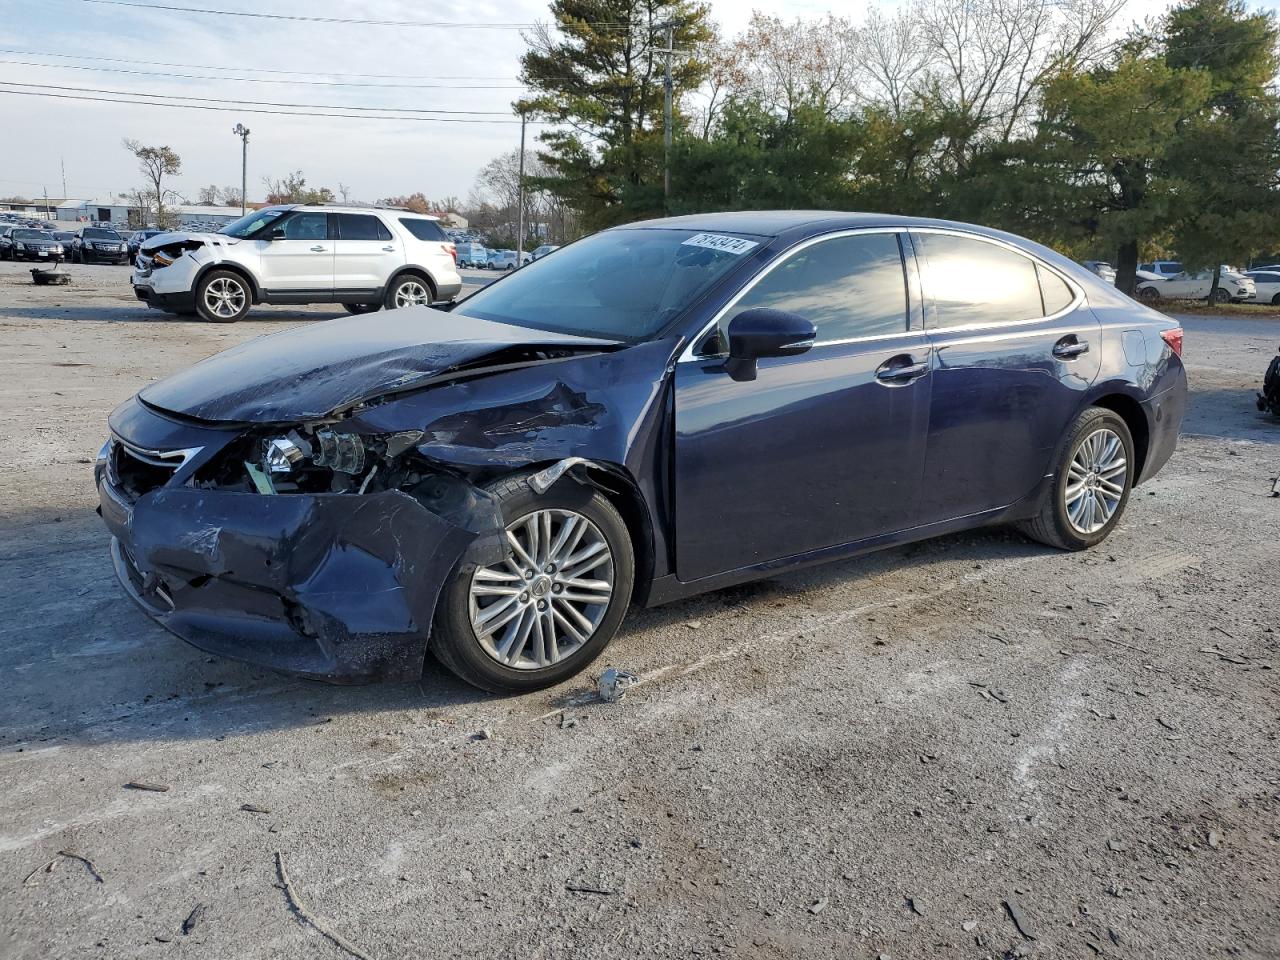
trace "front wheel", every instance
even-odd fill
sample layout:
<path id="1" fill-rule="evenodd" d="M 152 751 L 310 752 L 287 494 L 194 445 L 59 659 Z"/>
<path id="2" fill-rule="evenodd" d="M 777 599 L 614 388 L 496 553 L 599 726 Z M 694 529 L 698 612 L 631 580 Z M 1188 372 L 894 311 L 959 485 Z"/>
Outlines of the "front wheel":
<path id="1" fill-rule="evenodd" d="M 432 294 L 429 284 L 423 279 L 415 275 L 407 275 L 395 279 L 389 286 L 385 297 L 384 304 L 387 309 L 396 309 L 412 306 L 429 306 L 432 301 Z"/>
<path id="2" fill-rule="evenodd" d="M 248 285 L 242 277 L 235 273 L 224 270 L 213 270 L 198 283 L 196 294 L 196 311 L 201 318 L 210 322 L 234 322 L 243 318 L 250 310 L 251 300 Z"/>
<path id="3" fill-rule="evenodd" d="M 462 563 L 442 592 L 431 647 L 440 661 L 465 681 L 492 692 L 527 692 L 556 684 L 582 671 L 602 653 L 620 627 L 629 605 L 636 571 L 630 533 L 615 507 L 599 492 L 566 479 L 541 496 L 534 493 L 523 475 L 501 480 L 487 489 L 500 503 L 511 553 L 505 560 L 485 567 Z"/>
<path id="4" fill-rule="evenodd" d="M 1102 541 L 1112 532 L 1122 515 L 1136 477 L 1133 441 L 1128 426 L 1119 415 L 1105 408 L 1092 407 L 1085 410 L 1073 425 L 1056 466 L 1051 492 L 1037 517 L 1023 523 L 1020 528 L 1030 537 L 1048 545 L 1067 550 L 1087 549 Z"/>
<path id="5" fill-rule="evenodd" d="M 1150 303 L 1159 299 L 1159 294 L 1153 287 L 1143 287 L 1138 290 L 1138 296 L 1140 300 Z"/>
<path id="6" fill-rule="evenodd" d="M 1214 292 L 1211 301 L 1216 304 L 1224 304 L 1230 302 L 1232 298 L 1229 292 L 1225 289 L 1219 286 Z"/>

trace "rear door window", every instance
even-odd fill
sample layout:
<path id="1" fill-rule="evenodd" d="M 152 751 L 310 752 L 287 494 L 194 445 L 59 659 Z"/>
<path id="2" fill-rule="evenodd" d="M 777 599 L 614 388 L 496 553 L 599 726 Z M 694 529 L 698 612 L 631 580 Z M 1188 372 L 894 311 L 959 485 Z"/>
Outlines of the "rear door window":
<path id="1" fill-rule="evenodd" d="M 1012 322 L 1039 318 L 1045 316 L 1036 264 L 1028 257 L 1002 246 L 979 239 L 948 234 L 920 233 L 912 235 L 923 254 L 927 267 L 927 289 L 933 300 L 936 314 L 934 326 L 941 329 Z"/>
<path id="2" fill-rule="evenodd" d="M 799 314 L 815 324 L 818 343 L 907 332 L 908 319 L 905 272 L 897 233 L 875 233 L 838 237 L 818 242 L 786 258 L 745 294 L 722 321 L 722 334 L 733 317 L 751 308 L 770 308 Z"/>
<path id="3" fill-rule="evenodd" d="M 344 240 L 379 241 L 388 241 L 392 239 L 391 233 L 378 217 L 365 214 L 349 214 L 343 213 L 337 215 L 338 229 L 338 238 Z"/>
<path id="4" fill-rule="evenodd" d="M 399 222 L 408 232 L 418 240 L 444 242 L 448 239 L 442 228 L 435 221 L 413 218 L 401 218 Z"/>

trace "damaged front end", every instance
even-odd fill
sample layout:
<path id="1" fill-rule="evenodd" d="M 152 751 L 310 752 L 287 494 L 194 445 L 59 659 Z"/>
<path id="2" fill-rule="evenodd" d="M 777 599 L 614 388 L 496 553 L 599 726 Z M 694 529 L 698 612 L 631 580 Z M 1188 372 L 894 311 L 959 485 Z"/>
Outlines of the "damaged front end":
<path id="1" fill-rule="evenodd" d="M 234 432 L 170 420 L 134 401 L 113 416 L 113 434 L 99 463 L 100 511 L 113 537 L 112 554 L 117 574 L 130 595 L 161 624 L 197 647 L 216 654 L 312 678 L 345 682 L 418 677 L 439 592 L 460 559 L 489 564 L 506 555 L 501 513 L 490 496 L 466 480 L 429 464 L 414 451 L 415 431 L 373 437 L 352 432 L 341 423 L 299 425 L 289 429 Z M 151 434 L 157 450 L 135 439 Z"/>

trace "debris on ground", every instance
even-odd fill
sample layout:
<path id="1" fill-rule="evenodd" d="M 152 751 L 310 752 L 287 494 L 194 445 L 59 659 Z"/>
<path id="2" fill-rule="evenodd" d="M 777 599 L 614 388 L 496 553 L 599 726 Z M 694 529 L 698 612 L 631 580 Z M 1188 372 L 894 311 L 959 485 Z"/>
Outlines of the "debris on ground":
<path id="1" fill-rule="evenodd" d="M 1249 661 L 1245 658 L 1236 657 L 1215 647 L 1201 647 L 1198 652 L 1212 654 L 1227 662 L 1239 665 L 1247 665 Z"/>
<path id="2" fill-rule="evenodd" d="M 368 954 L 330 927 L 327 921 L 311 913 L 300 900 L 292 884 L 281 851 L 275 851 L 275 859 L 280 885 L 284 891 L 292 908 L 303 922 L 311 926 L 341 949 L 360 960 L 373 960 Z"/>
<path id="3" fill-rule="evenodd" d="M 600 699 L 611 703 L 620 701 L 625 695 L 629 688 L 639 682 L 639 678 L 634 674 L 611 667 L 605 670 L 598 679 L 597 688 Z"/>
<path id="4" fill-rule="evenodd" d="M 591 886 L 566 883 L 565 890 L 570 892 L 590 894 L 604 896 L 610 896 L 614 895 L 616 891 L 609 889 Z"/>
<path id="5" fill-rule="evenodd" d="M 808 913 L 815 915 L 819 914 L 825 909 L 828 904 L 828 899 L 824 897 L 816 900 L 808 907 Z"/>
<path id="6" fill-rule="evenodd" d="M 251 803 L 243 803 L 239 809 L 242 811 L 257 814 L 270 814 L 270 809 Z"/>
<path id="7" fill-rule="evenodd" d="M 122 786 L 126 789 L 153 792 L 168 792 L 170 788 L 169 784 L 164 784 L 139 781 L 129 781 Z"/>
<path id="8" fill-rule="evenodd" d="M 1029 940 L 1033 940 L 1037 937 L 1031 930 L 1021 911 L 1017 905 L 1012 899 L 1006 898 L 1003 902 L 1010 919 L 1020 934 L 1025 938 Z"/>
<path id="9" fill-rule="evenodd" d="M 29 873 L 23 880 L 23 887 L 39 885 L 39 880 L 35 879 L 38 874 L 43 873 L 47 874 L 52 872 L 60 858 L 76 860 L 86 867 L 96 882 L 101 883 L 105 882 L 93 861 L 81 855 L 68 851 L 58 851 L 57 856 Z"/>
<path id="10" fill-rule="evenodd" d="M 1222 838 L 1220 833 L 1215 830 L 1209 830 L 1207 837 L 1207 842 L 1210 847 L 1217 850 L 1220 847 Z"/>
<path id="11" fill-rule="evenodd" d="M 493 739 L 494 735 L 491 728 L 484 728 L 471 735 L 471 741 L 485 741 Z"/>
<path id="12" fill-rule="evenodd" d="M 923 917 L 925 914 L 923 903 L 918 897 L 910 896 L 906 896 L 906 905 L 917 915 Z"/>
<path id="13" fill-rule="evenodd" d="M 974 920 L 970 920 L 962 923 L 961 926 L 965 932 L 972 932 L 978 925 L 978 921 Z"/>
<path id="14" fill-rule="evenodd" d="M 563 713 L 561 713 L 559 723 L 560 729 L 570 729 L 578 725 L 578 720 Z"/>
<path id="15" fill-rule="evenodd" d="M 203 903 L 197 903 L 183 922 L 181 926 L 181 931 L 184 936 L 189 935 L 199 922 L 202 920 L 207 908 Z"/>

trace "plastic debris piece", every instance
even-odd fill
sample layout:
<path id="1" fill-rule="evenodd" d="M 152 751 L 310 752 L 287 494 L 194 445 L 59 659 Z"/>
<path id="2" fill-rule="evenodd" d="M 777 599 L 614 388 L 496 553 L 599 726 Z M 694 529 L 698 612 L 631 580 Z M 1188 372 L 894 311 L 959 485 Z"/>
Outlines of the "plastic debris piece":
<path id="1" fill-rule="evenodd" d="M 601 675 L 597 683 L 597 688 L 601 700 L 612 703 L 620 701 L 625 696 L 628 689 L 639 682 L 639 678 L 634 674 L 611 667 L 605 670 Z"/>

